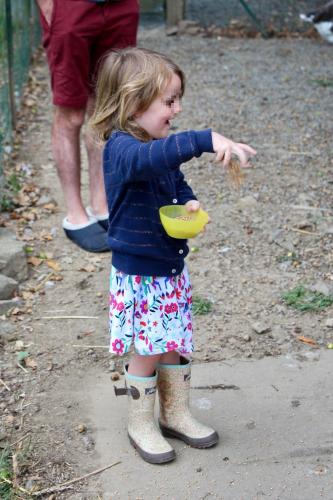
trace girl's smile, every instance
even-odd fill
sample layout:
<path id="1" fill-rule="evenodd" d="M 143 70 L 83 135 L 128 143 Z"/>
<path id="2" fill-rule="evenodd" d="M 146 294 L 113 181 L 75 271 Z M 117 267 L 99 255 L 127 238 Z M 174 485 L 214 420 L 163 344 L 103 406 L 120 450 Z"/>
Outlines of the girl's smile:
<path id="1" fill-rule="evenodd" d="M 162 94 L 154 99 L 150 105 L 145 111 L 136 113 L 135 118 L 136 123 L 146 131 L 152 139 L 167 138 L 171 124 L 171 120 L 181 111 L 181 102 L 182 88 L 181 81 L 178 75 L 174 73 Z"/>

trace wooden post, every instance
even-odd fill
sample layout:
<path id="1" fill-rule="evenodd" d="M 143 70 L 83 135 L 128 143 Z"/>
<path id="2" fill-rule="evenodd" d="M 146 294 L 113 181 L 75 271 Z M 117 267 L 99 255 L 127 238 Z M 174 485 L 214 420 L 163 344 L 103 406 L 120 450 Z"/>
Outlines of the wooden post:
<path id="1" fill-rule="evenodd" d="M 185 11 L 185 6 L 186 0 L 166 0 L 166 23 L 168 27 L 175 26 L 182 20 L 184 19 Z"/>

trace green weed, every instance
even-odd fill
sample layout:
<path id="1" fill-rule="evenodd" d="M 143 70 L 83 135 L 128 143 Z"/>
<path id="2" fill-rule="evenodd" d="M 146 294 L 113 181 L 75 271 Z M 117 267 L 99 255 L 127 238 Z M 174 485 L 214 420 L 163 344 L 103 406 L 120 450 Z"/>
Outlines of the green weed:
<path id="1" fill-rule="evenodd" d="M 11 198 L 9 198 L 6 194 L 2 194 L 4 195 L 0 198 L 0 212 L 9 212 L 13 210 L 15 205 L 14 204 Z"/>
<path id="2" fill-rule="evenodd" d="M 276 260 L 280 263 L 289 261 L 294 262 L 299 262 L 300 259 L 299 258 L 296 254 L 295 252 L 288 252 L 288 254 L 285 254 L 277 257 Z"/>
<path id="3" fill-rule="evenodd" d="M 318 78 L 320 79 L 316 79 L 312 80 L 315 81 L 313 82 L 325 88 L 329 87 L 333 87 L 333 78 Z"/>
<path id="4" fill-rule="evenodd" d="M 204 315 L 209 313 L 212 309 L 212 304 L 209 300 L 201 298 L 202 297 L 197 296 L 193 296 L 193 314 L 196 315 Z"/>
<path id="5" fill-rule="evenodd" d="M 7 177 L 6 182 L 9 188 L 12 192 L 17 193 L 20 191 L 21 187 L 21 185 L 18 176 L 15 174 L 11 174 L 11 175 Z"/>
<path id="6" fill-rule="evenodd" d="M 10 483 L 6 481 L 11 481 L 12 474 L 11 461 L 11 452 L 7 449 L 3 449 L 0 453 L 0 498 L 3 500 L 10 500 L 14 499 L 12 488 Z"/>
<path id="7" fill-rule="evenodd" d="M 326 296 L 322 293 L 310 291 L 301 285 L 283 294 L 282 298 L 288 306 L 290 306 L 302 312 L 312 311 L 314 312 L 319 311 L 333 304 L 333 295 Z"/>

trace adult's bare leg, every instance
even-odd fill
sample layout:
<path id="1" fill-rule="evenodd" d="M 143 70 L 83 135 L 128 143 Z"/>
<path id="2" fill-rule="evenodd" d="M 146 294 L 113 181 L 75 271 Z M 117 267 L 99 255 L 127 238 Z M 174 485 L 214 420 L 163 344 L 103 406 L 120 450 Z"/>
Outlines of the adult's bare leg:
<path id="1" fill-rule="evenodd" d="M 94 215 L 99 216 L 103 216 L 107 214 L 108 210 L 104 183 L 102 161 L 102 151 L 103 147 L 98 140 L 89 126 L 88 126 L 86 130 L 84 138 L 88 156 L 89 176 L 90 202 L 90 206 Z M 87 106 L 87 113 L 88 119 L 92 114 L 95 103 L 95 99 L 90 96 Z"/>
<path id="2" fill-rule="evenodd" d="M 84 121 L 85 113 L 85 108 L 79 109 L 60 106 L 56 106 L 54 116 L 52 132 L 52 142 L 54 158 L 56 163 L 58 174 L 64 195 L 67 212 L 67 220 L 72 224 L 84 224 L 88 222 L 88 217 L 81 199 L 81 170 L 80 147 L 80 131 Z"/>

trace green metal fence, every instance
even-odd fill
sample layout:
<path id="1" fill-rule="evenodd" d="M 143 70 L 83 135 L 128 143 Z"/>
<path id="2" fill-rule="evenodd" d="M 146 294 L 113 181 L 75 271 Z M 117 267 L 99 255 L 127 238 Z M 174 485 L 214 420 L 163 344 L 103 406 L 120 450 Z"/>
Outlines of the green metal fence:
<path id="1" fill-rule="evenodd" d="M 40 42 L 40 31 L 38 15 L 38 10 L 34 0 L 0 0 L 0 176 L 2 172 L 2 164 L 4 149 L 10 143 L 12 132 L 15 127 L 16 114 L 20 107 L 23 84 L 27 81 L 27 77 L 32 54 Z"/>

